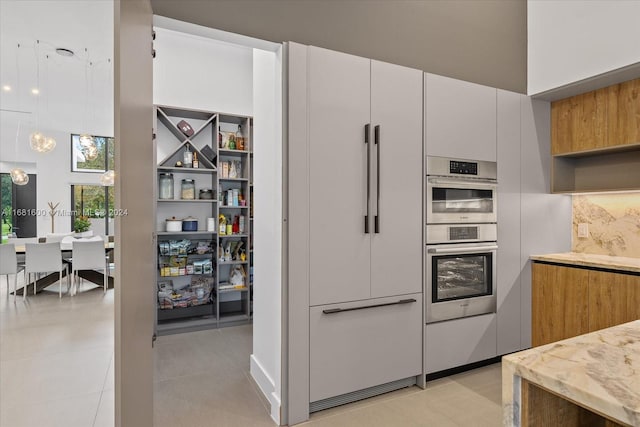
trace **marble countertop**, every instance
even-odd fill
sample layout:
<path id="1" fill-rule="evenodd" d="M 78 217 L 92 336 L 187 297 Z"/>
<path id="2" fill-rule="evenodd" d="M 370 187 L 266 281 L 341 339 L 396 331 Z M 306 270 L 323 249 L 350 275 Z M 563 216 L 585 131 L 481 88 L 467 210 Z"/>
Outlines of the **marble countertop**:
<path id="1" fill-rule="evenodd" d="M 597 413 L 633 426 L 640 426 L 640 320 L 632 322 L 523 351 L 503 357 L 503 408 L 505 426 L 519 426 L 519 378 L 523 378 Z"/>
<path id="2" fill-rule="evenodd" d="M 640 272 L 640 258 L 621 257 L 615 256 L 602 255 L 568 252 L 566 253 L 559 253 L 539 255 L 533 255 L 529 258 L 534 261 L 542 261 L 563 264 L 607 269 L 631 272 Z"/>

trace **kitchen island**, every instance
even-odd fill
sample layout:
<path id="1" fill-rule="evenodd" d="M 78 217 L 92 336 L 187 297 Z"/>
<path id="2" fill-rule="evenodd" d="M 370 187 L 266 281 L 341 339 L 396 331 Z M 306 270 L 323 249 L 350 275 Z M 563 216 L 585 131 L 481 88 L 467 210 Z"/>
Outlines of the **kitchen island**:
<path id="1" fill-rule="evenodd" d="M 608 426 L 640 426 L 640 320 L 616 326 L 505 356 L 502 363 L 503 397 L 503 425 L 511 427 L 540 426 Z"/>

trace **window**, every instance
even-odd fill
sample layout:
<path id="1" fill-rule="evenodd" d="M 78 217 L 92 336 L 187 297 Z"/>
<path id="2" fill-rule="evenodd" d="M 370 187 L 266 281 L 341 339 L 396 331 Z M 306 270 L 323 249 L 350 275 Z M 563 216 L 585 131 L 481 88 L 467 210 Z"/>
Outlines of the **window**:
<path id="1" fill-rule="evenodd" d="M 73 209 L 72 222 L 71 226 L 74 230 L 75 219 L 81 216 L 88 218 L 91 223 L 91 230 L 96 234 L 113 235 L 113 220 L 114 216 L 113 212 L 115 204 L 115 191 L 113 186 L 89 185 L 71 185 L 71 200 Z"/>
<path id="2" fill-rule="evenodd" d="M 94 142 L 96 146 L 98 154 L 96 158 L 90 161 L 86 158 L 80 143 L 80 135 L 71 134 L 71 157 L 72 155 L 71 168 L 72 172 L 94 172 L 101 173 L 113 168 L 115 151 L 115 143 L 114 138 L 108 137 L 94 136 Z"/>

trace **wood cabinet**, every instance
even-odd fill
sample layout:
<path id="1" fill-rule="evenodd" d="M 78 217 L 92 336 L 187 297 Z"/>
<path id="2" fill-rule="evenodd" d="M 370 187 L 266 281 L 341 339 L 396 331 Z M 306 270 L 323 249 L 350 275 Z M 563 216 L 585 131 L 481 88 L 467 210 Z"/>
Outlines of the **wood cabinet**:
<path id="1" fill-rule="evenodd" d="M 538 346 L 589 332 L 588 305 L 589 270 L 567 267 L 560 267 L 546 264 L 534 263 L 532 269 L 532 346 Z"/>
<path id="2" fill-rule="evenodd" d="M 597 271 L 589 271 L 589 331 L 597 330 L 640 319 L 640 276 L 619 274 Z"/>
<path id="3" fill-rule="evenodd" d="M 640 189 L 640 179 L 637 171 L 640 167 L 640 79 L 636 79 L 558 101 L 552 102 L 552 141 L 553 167 L 551 177 L 551 192 L 558 193 L 587 192 L 592 191 L 635 190 Z"/>
<path id="4" fill-rule="evenodd" d="M 496 89 L 489 87 L 429 73 L 425 73 L 425 146 L 427 155 L 489 161 L 496 161 Z"/>
<path id="5" fill-rule="evenodd" d="M 609 272 L 534 262 L 532 278 L 533 309 L 532 345 L 537 346 L 624 323 L 640 318 L 640 276 L 629 274 Z"/>
<path id="6" fill-rule="evenodd" d="M 610 148 L 630 144 L 640 143 L 640 78 L 557 101 L 552 103 L 552 155 L 573 153 Z"/>
<path id="7" fill-rule="evenodd" d="M 422 286 L 421 256 L 422 252 L 422 72 L 415 70 L 309 46 L 308 95 L 309 120 L 310 278 L 310 306 L 421 292 Z"/>
<path id="8" fill-rule="evenodd" d="M 604 148 L 608 146 L 607 123 L 608 89 L 604 88 L 551 103 L 552 123 L 552 155 L 561 154 Z"/>

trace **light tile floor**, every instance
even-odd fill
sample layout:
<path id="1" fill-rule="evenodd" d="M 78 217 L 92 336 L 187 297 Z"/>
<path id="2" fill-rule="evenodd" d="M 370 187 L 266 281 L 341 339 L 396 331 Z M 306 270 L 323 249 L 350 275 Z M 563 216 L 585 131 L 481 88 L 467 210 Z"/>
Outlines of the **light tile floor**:
<path id="1" fill-rule="evenodd" d="M 73 298 L 63 294 L 63 298 L 59 300 L 57 285 L 53 285 L 46 291 L 35 296 L 29 295 L 24 303 L 20 296 L 14 305 L 13 296 L 8 297 L 4 275 L 0 281 L 0 427 L 47 427 L 62 426 L 66 427 L 113 426 L 113 378 L 114 322 L 113 289 L 104 294 L 101 289 L 79 293 Z M 79 289 L 86 290 L 94 287 L 87 283 Z M 63 291 L 66 291 L 66 279 L 63 279 Z"/>
<path id="2" fill-rule="evenodd" d="M 27 298 L 26 303 L 6 299 L 6 285 L 2 279 L 0 288 L 0 427 L 63 427 L 114 426 L 113 289 L 104 294 L 99 290 L 80 293 L 72 298 L 66 295 L 59 301 L 55 284 L 48 292 Z M 269 415 L 268 404 L 249 375 L 249 358 L 252 346 L 252 326 L 245 326 L 159 337 L 155 347 L 154 427 L 185 427 L 214 426 L 218 427 L 275 426 Z M 501 425 L 501 378 L 500 363 L 431 382 L 425 390 L 413 387 L 313 414 L 305 426 L 427 426 L 440 427 L 463 426 L 493 427 Z"/>

